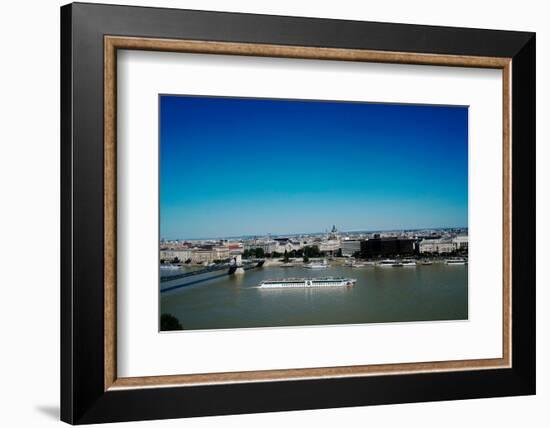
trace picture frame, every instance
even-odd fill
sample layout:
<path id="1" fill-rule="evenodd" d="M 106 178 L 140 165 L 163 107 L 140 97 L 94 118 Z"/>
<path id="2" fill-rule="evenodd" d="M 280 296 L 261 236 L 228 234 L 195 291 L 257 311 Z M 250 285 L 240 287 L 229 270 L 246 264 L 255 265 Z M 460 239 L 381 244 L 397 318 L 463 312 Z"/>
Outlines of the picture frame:
<path id="1" fill-rule="evenodd" d="M 385 404 L 535 394 L 535 37 L 534 33 L 213 12 L 74 3 L 61 7 L 61 420 L 76 424 Z M 492 359 L 417 362 L 413 363 L 324 367 L 123 378 L 117 375 L 117 148 L 117 55 L 118 50 L 130 50 L 379 63 L 502 69 L 503 95 L 503 159 L 494 162 L 503 166 L 503 254 L 502 358 Z"/>

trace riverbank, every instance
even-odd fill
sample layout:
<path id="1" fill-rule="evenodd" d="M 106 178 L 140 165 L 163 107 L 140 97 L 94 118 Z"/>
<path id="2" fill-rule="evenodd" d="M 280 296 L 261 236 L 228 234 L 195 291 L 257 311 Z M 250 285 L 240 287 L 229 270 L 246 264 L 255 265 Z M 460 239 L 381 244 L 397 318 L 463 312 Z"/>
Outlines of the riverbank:
<path id="1" fill-rule="evenodd" d="M 327 257 L 323 258 L 311 258 L 308 262 L 304 262 L 302 258 L 291 258 L 286 263 L 283 259 L 277 258 L 264 258 L 264 267 L 282 267 L 286 268 L 293 267 L 305 267 L 310 263 L 325 263 L 329 266 L 350 266 L 353 264 L 359 265 L 374 266 L 387 259 L 380 258 L 357 259 L 346 257 Z M 467 256 L 438 255 L 427 257 L 402 257 L 390 258 L 399 262 L 404 260 L 416 262 L 418 264 L 445 264 L 447 260 L 457 258 L 465 259 L 467 262 Z M 161 265 L 164 269 L 177 268 L 201 269 L 210 265 L 202 263 L 179 263 L 177 264 L 165 264 Z M 252 260 L 247 259 L 243 259 L 243 263 L 251 263 L 257 261 L 256 259 Z"/>

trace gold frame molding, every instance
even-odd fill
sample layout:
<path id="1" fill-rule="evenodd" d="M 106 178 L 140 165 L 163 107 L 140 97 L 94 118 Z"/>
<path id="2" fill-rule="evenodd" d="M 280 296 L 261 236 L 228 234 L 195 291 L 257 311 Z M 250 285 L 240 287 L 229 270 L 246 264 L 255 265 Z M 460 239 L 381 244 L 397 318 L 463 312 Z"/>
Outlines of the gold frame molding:
<path id="1" fill-rule="evenodd" d="M 210 384 L 291 380 L 318 378 L 356 377 L 360 376 L 505 368 L 511 367 L 511 277 L 512 273 L 511 258 L 511 190 L 512 176 L 511 153 L 511 58 L 447 55 L 293 46 L 126 37 L 104 36 L 104 386 L 104 390 L 151 387 L 188 386 Z M 116 356 L 116 297 L 116 229 L 117 225 L 116 212 L 117 165 L 116 154 L 116 123 L 117 49 L 272 57 L 406 64 L 451 66 L 501 69 L 503 85 L 503 294 L 503 349 L 501 358 L 392 364 L 234 372 L 121 378 L 117 377 Z"/>

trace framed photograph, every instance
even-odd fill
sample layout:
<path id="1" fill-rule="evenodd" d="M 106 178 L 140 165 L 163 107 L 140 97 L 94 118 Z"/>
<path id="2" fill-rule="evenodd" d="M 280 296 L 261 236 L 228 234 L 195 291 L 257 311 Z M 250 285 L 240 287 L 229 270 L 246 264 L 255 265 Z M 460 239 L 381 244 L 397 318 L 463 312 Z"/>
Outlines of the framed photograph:
<path id="1" fill-rule="evenodd" d="M 76 4 L 61 7 L 61 190 L 62 194 L 61 373 L 61 419 L 75 424 L 535 394 L 535 37 L 534 33 L 87 4 Z"/>

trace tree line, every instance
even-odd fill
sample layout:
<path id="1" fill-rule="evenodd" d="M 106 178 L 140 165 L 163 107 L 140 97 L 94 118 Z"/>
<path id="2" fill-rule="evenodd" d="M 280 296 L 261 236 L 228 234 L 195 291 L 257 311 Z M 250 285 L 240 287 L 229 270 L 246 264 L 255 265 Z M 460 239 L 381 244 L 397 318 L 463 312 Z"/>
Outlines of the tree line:
<path id="1" fill-rule="evenodd" d="M 286 250 L 282 253 L 275 251 L 268 253 L 261 247 L 246 249 L 243 253 L 243 258 L 283 258 L 284 261 L 287 262 L 292 258 L 304 258 L 304 261 L 308 261 L 310 257 L 311 258 L 321 257 L 325 254 L 320 251 L 317 246 L 307 246 L 301 249 L 288 251 Z"/>

